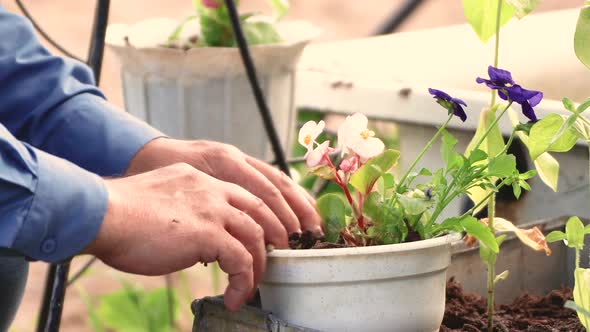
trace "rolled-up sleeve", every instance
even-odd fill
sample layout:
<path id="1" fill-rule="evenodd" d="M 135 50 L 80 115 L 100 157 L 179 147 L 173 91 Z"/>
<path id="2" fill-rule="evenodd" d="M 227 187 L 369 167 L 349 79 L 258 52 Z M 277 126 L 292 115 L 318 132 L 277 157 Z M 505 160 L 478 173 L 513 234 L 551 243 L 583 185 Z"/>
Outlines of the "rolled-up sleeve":
<path id="1" fill-rule="evenodd" d="M 131 159 L 143 145 L 154 138 L 164 136 L 160 132 L 109 104 L 94 83 L 92 72 L 87 66 L 77 61 L 51 55 L 36 39 L 31 24 L 26 19 L 8 12 L 0 6 L 0 121 L 16 138 L 51 154 L 64 158 L 89 171 L 104 176 L 120 175 L 125 171 Z"/>
<path id="2" fill-rule="evenodd" d="M 107 206 L 107 192 L 102 178 L 67 161 L 44 152 L 18 140 L 10 134 L 7 129 L 0 124 L 0 247 L 11 249 L 31 258 L 51 262 L 56 262 L 77 254 L 94 239 L 101 225 Z"/>

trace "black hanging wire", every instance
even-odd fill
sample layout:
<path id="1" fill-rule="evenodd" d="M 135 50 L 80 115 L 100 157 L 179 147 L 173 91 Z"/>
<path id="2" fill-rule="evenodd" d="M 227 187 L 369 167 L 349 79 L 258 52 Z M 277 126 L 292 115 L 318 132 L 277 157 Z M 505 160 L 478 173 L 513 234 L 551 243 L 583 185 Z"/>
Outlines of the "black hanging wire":
<path id="1" fill-rule="evenodd" d="M 83 60 L 67 50 L 48 35 L 44 29 L 34 20 L 32 16 L 28 10 L 24 5 L 21 0 L 15 0 L 16 3 L 23 15 L 29 19 L 34 27 L 41 36 L 50 44 L 54 47 L 60 52 L 69 57 L 77 60 L 81 62 L 85 62 Z"/>
<path id="2" fill-rule="evenodd" d="M 423 0 L 406 0 L 400 7 L 395 9 L 391 15 L 382 23 L 379 26 L 372 34 L 374 36 L 385 35 L 393 32 L 398 29 L 400 25 L 408 19 L 425 1 Z"/>
<path id="3" fill-rule="evenodd" d="M 229 16 L 241 56 L 251 87 L 260 114 L 275 157 L 275 161 L 278 167 L 286 174 L 290 175 L 289 167 L 278 135 L 272 119 L 272 115 L 265 100 L 261 87 L 257 78 L 255 66 L 252 60 L 247 43 L 240 25 L 239 17 L 233 0 L 224 0 L 228 10 Z"/>

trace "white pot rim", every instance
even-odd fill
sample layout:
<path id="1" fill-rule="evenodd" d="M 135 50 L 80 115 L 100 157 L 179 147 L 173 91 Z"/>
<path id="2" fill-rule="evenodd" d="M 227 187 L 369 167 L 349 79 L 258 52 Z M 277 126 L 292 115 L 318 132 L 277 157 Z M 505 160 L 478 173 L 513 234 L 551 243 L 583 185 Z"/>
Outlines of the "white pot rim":
<path id="1" fill-rule="evenodd" d="M 430 239 L 398 244 L 383 245 L 363 247 L 341 248 L 319 249 L 299 249 L 295 250 L 291 249 L 275 249 L 266 255 L 271 258 L 313 257 L 330 257 L 341 256 L 362 255 L 410 251 L 450 244 L 461 239 L 461 233 L 451 233 L 440 237 Z"/>

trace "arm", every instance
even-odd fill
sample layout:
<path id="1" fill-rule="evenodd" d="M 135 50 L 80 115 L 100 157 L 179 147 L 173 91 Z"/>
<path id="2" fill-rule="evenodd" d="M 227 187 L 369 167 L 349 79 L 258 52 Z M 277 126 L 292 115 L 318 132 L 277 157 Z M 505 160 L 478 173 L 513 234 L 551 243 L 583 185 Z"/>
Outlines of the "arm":
<path id="1" fill-rule="evenodd" d="M 153 128 L 108 104 L 99 90 L 95 87 L 92 74 L 88 67 L 74 60 L 53 56 L 39 43 L 34 34 L 31 25 L 26 19 L 10 13 L 0 6 L 0 121 L 16 138 L 44 151 L 68 160 L 87 170 L 103 176 L 121 175 L 126 169 L 131 159 L 144 144 L 162 134 Z"/>
<path id="2" fill-rule="evenodd" d="M 107 190 L 101 178 L 66 161 L 48 154 L 19 141 L 0 124 L 0 247 L 12 249 L 31 258 L 51 262 L 59 261 L 76 254 L 92 241 L 100 228 L 107 205 Z"/>

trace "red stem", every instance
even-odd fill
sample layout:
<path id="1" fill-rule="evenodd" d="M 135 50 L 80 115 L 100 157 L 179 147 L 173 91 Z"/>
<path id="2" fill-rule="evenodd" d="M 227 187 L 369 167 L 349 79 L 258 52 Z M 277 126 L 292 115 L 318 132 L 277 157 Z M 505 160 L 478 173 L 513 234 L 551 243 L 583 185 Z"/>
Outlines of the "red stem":
<path id="1" fill-rule="evenodd" d="M 354 212 L 356 210 L 355 208 L 354 201 L 347 186 L 342 180 L 339 174 L 337 169 L 327 154 L 323 157 L 327 162 L 329 167 L 333 168 L 336 179 L 336 183 L 341 187 L 345 194 Z M 358 215 L 357 219 L 357 223 L 359 227 L 364 231 L 364 223 L 362 211 L 362 197 L 359 197 L 360 210 L 357 210 L 356 213 Z"/>

